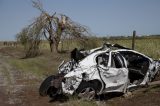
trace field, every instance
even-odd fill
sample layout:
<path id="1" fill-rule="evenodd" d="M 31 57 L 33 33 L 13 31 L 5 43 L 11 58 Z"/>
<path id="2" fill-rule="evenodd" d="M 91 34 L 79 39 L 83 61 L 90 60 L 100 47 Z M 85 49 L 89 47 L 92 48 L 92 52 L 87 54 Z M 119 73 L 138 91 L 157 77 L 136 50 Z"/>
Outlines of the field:
<path id="1" fill-rule="evenodd" d="M 119 105 L 122 106 L 126 106 L 130 105 L 133 106 L 137 105 L 154 106 L 158 106 L 160 103 L 159 95 L 160 97 L 160 85 L 155 85 L 148 88 L 143 88 L 134 92 L 132 95 L 127 98 L 121 96 L 119 97 L 109 98 L 110 96 L 105 97 L 105 99 L 96 101 L 85 101 L 79 100 L 75 97 L 64 98 L 60 97 L 60 100 L 55 101 L 50 103 L 50 99 L 46 97 L 39 97 L 38 90 L 39 86 L 44 79 L 44 78 L 57 72 L 57 68 L 59 64 L 60 64 L 62 60 L 69 60 L 71 50 L 76 47 L 80 49 L 84 48 L 85 49 L 89 49 L 101 46 L 104 42 L 116 43 L 131 48 L 131 39 L 111 39 L 95 38 L 91 38 L 85 43 L 81 44 L 76 41 L 66 41 L 62 42 L 59 46 L 59 50 L 67 52 L 56 54 L 50 53 L 49 46 L 45 40 L 41 46 L 41 55 L 34 58 L 23 59 L 24 55 L 24 51 L 22 46 L 20 44 L 16 47 L 8 46 L 4 46 L 2 42 L 0 44 L 0 80 L 0 89 L 1 87 L 0 96 L 1 98 L 0 103 L 6 106 L 11 106 L 11 105 L 15 106 L 19 105 L 26 106 L 45 106 L 43 105 L 49 106 L 53 105 L 72 106 L 98 106 L 96 105 L 103 106 L 115 106 Z M 143 53 L 155 59 L 160 59 L 160 37 L 156 38 L 145 38 L 141 39 L 141 38 L 136 39 L 135 46 L 135 50 Z"/>

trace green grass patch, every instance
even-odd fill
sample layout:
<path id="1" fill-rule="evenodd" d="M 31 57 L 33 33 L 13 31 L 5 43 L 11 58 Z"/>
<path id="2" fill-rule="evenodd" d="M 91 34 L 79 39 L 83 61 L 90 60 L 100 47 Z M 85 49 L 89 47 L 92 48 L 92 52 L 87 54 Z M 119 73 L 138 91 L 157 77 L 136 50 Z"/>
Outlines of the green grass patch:
<path id="1" fill-rule="evenodd" d="M 57 69 L 59 65 L 63 60 L 67 60 L 69 58 L 68 54 L 59 54 L 55 55 L 52 53 L 46 52 L 46 54 L 41 55 L 35 58 L 29 58 L 25 59 L 13 58 L 8 59 L 9 63 L 17 69 L 22 71 L 29 72 L 30 72 L 38 76 L 47 76 L 53 74 L 57 72 Z"/>
<path id="2" fill-rule="evenodd" d="M 143 90 L 144 93 L 153 92 L 160 92 L 160 85 L 155 85 L 151 86 L 144 91 Z"/>
<path id="3" fill-rule="evenodd" d="M 97 103 L 94 101 L 88 101 L 76 99 L 72 100 L 69 100 L 66 104 L 66 106 L 97 106 Z"/>
<path id="4" fill-rule="evenodd" d="M 45 59 L 41 58 L 38 58 L 34 59 L 36 58 L 26 59 L 14 59 L 16 58 L 12 59 L 11 58 L 10 62 L 14 67 L 20 70 L 27 72 L 32 72 L 34 74 L 39 75 L 43 75 L 43 74 L 45 71 L 48 72 L 51 70 L 47 70 L 47 67 L 45 67 L 49 65 L 46 65 Z"/>

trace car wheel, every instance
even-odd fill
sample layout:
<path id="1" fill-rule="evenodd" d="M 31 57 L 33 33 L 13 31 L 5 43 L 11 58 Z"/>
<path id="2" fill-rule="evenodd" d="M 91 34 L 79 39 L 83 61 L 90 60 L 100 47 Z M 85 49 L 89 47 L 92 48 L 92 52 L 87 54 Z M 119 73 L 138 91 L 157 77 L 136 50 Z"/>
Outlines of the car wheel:
<path id="1" fill-rule="evenodd" d="M 47 96 L 48 92 L 49 88 L 50 90 L 51 82 L 54 76 L 52 75 L 48 77 L 42 82 L 42 84 L 40 86 L 39 90 L 39 94 L 42 96 Z"/>
<path id="2" fill-rule="evenodd" d="M 58 94 L 58 89 L 52 86 L 47 90 L 47 96 L 48 94 L 50 98 L 53 98 L 57 96 Z"/>
<path id="3" fill-rule="evenodd" d="M 92 82 L 82 82 L 76 91 L 77 94 L 79 98 L 86 100 L 92 100 L 95 96 L 97 92 L 96 84 L 95 84 Z"/>

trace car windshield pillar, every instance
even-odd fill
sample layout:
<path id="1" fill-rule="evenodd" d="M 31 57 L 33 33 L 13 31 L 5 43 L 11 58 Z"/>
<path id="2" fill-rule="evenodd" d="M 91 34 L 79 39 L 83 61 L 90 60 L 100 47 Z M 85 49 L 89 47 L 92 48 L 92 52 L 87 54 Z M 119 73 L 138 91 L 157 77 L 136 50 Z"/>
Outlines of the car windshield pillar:
<path id="1" fill-rule="evenodd" d="M 125 66 L 124 63 L 123 59 L 119 53 L 112 52 L 111 57 L 112 57 L 111 62 L 111 67 L 116 68 L 123 68 Z"/>

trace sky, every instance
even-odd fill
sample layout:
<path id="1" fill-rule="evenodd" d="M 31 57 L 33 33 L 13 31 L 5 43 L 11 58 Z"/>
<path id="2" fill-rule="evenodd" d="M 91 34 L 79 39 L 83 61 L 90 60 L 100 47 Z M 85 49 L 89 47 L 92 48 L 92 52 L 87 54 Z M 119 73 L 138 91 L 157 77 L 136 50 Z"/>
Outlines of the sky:
<path id="1" fill-rule="evenodd" d="M 72 20 L 88 27 L 89 27 L 90 31 L 96 35 L 97 36 L 127 36 L 132 35 L 133 30 L 136 30 L 137 34 L 139 35 L 160 34 L 160 0 L 41 0 L 42 4 L 43 4 L 43 8 L 51 14 L 57 13 L 61 13 L 66 15 L 70 17 Z M 40 11 L 33 7 L 32 4 L 31 0 L 0 0 L 0 41 L 9 40 L 15 40 L 15 35 L 19 32 L 25 27 L 31 23 L 32 23 L 34 18 L 40 15 Z"/>

